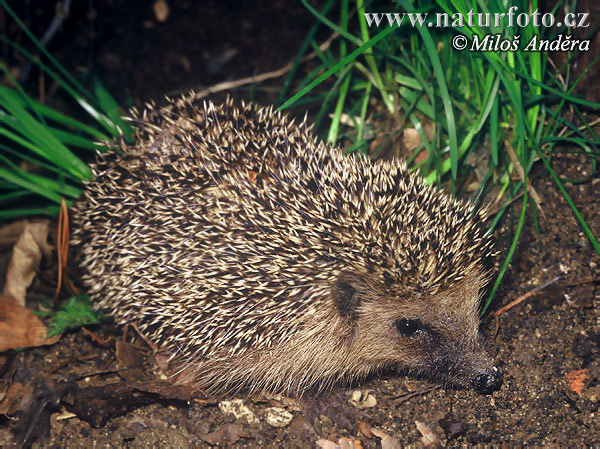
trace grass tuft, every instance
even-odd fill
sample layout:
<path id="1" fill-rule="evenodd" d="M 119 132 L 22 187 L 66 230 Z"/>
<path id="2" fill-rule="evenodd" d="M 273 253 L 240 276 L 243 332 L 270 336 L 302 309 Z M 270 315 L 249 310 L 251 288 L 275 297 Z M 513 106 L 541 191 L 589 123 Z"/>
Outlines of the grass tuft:
<path id="1" fill-rule="evenodd" d="M 15 219 L 33 215 L 57 215 L 61 201 L 64 197 L 68 206 L 81 194 L 82 181 L 91 179 L 93 173 L 84 161 L 91 151 L 104 151 L 109 142 L 118 138 L 131 140 L 132 130 L 129 124 L 123 120 L 117 103 L 100 82 L 95 80 L 92 93 L 88 90 L 65 70 L 46 50 L 5 2 L 0 1 L 0 5 L 39 50 L 43 57 L 36 58 L 22 46 L 0 34 L 0 40 L 22 54 L 40 69 L 43 75 L 54 80 L 74 103 L 78 104 L 87 118 L 85 122 L 68 116 L 31 98 L 13 76 L 7 66 L 0 62 L 0 70 L 13 88 L 0 85 L 0 180 L 5 181 L 0 183 L 0 219 Z M 23 204 L 30 206 L 23 208 Z"/>
<path id="2" fill-rule="evenodd" d="M 458 13 L 467 18 L 467 12 L 508 14 L 511 7 L 516 6 L 521 13 L 538 9 L 537 1 L 519 0 L 499 1 L 435 0 L 426 4 L 401 0 L 392 3 L 356 1 L 356 8 L 351 9 L 348 0 L 341 0 L 337 11 L 328 3 L 320 13 L 304 0 L 304 4 L 320 26 L 327 27 L 338 35 L 328 50 L 322 53 L 317 67 L 299 82 L 300 88 L 281 105 L 281 109 L 312 102 L 317 106 L 316 126 L 322 126 L 321 118 L 330 117 L 328 129 L 322 131 L 328 141 L 339 144 L 350 152 L 358 151 L 376 158 L 387 148 L 406 147 L 398 153 L 422 173 L 428 183 L 446 187 L 455 193 L 480 199 L 492 191 L 496 202 L 506 205 L 490 221 L 493 231 L 514 199 L 522 195 L 520 219 L 512 234 L 509 251 L 489 297 L 485 302 L 481 313 L 486 311 L 511 260 L 521 234 L 529 205 L 537 228 L 536 195 L 527 195 L 532 186 L 532 167 L 542 165 L 558 186 L 596 252 L 600 254 L 599 242 L 563 187 L 565 183 L 588 182 L 597 171 L 599 137 L 593 130 L 585 112 L 600 110 L 600 103 L 588 101 L 574 94 L 585 73 L 572 80 L 571 70 L 556 71 L 545 52 L 523 51 L 524 46 L 533 39 L 554 39 L 560 34 L 571 33 L 563 24 L 561 28 L 534 27 L 532 20 L 526 27 L 493 26 L 481 27 L 476 21 L 470 26 L 468 21 L 451 23 Z M 553 155 L 575 145 L 589 160 L 594 172 L 585 180 L 560 179 L 551 166 Z M 459 51 L 453 48 L 453 38 L 463 35 L 469 43 L 491 35 L 513 42 L 519 40 L 517 51 Z M 412 26 L 407 18 L 399 25 L 394 20 L 394 13 L 428 14 L 421 25 Z M 410 127 L 419 136 L 420 142 L 414 149 L 404 145 L 402 135 Z M 574 11 L 571 2 L 561 1 L 552 8 L 553 15 Z M 450 18 L 450 28 L 435 27 L 435 13 L 446 13 Z M 296 59 L 300 60 L 309 47 L 319 47 L 313 40 L 302 48 Z M 377 25 L 373 14 L 391 13 Z M 567 108 L 573 112 L 577 125 L 565 117 Z M 307 39 L 314 39 L 314 31 Z M 576 57 L 576 50 L 568 60 Z M 595 59 L 587 70 L 596 64 Z"/>

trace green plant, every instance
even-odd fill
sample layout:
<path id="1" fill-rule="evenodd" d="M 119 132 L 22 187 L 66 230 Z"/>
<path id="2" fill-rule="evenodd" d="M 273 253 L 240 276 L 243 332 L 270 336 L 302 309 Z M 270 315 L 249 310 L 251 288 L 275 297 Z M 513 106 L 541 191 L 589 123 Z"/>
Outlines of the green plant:
<path id="1" fill-rule="evenodd" d="M 87 115 L 89 124 L 68 116 L 31 98 L 19 84 L 5 65 L 0 63 L 0 69 L 12 83 L 13 88 L 0 86 L 0 177 L 0 219 L 15 218 L 30 215 L 48 214 L 53 215 L 58 212 L 61 198 L 65 198 L 68 205 L 81 194 L 81 182 L 91 178 L 91 171 L 82 159 L 83 151 L 104 150 L 107 142 L 117 138 L 130 139 L 132 132 L 130 126 L 121 118 L 118 105 L 101 83 L 96 80 L 93 86 L 93 92 L 88 91 L 63 68 L 46 50 L 6 3 L 2 1 L 0 5 L 37 47 L 43 58 L 37 58 L 20 45 L 0 34 L 0 41 L 17 50 L 40 68 L 44 74 L 58 83 L 70 99 L 77 103 Z M 15 206 L 25 202 L 38 206 L 25 209 Z"/>
<path id="2" fill-rule="evenodd" d="M 63 334 L 66 330 L 92 324 L 97 324 L 102 320 L 103 316 L 101 312 L 93 309 L 88 297 L 85 295 L 74 296 L 63 302 L 56 308 L 52 307 L 49 311 L 35 311 L 37 315 L 51 318 L 48 327 L 47 338 Z"/>
<path id="3" fill-rule="evenodd" d="M 305 102 L 320 101 L 321 106 L 317 114 L 317 127 L 325 115 L 331 117 L 327 133 L 328 141 L 344 141 L 349 151 L 359 151 L 376 156 L 378 151 L 368 150 L 376 135 L 388 135 L 387 143 L 396 141 L 407 127 L 415 128 L 422 143 L 407 157 L 424 175 L 430 184 L 447 182 L 454 193 L 466 184 L 472 184 L 472 168 L 468 162 L 470 155 L 481 154 L 485 172 L 478 180 L 477 202 L 492 186 L 499 186 L 498 200 L 505 204 L 490 223 L 493 231 L 511 201 L 523 193 L 520 217 L 506 258 L 482 311 L 487 309 L 510 262 L 523 227 L 528 206 L 536 197 L 529 178 L 532 166 L 541 161 L 562 192 L 596 252 L 600 253 L 600 245 L 561 184 L 574 180 L 561 180 L 552 169 L 551 160 L 561 143 L 577 147 L 589 157 L 595 174 L 600 139 L 591 128 L 583 109 L 600 110 L 600 105 L 575 96 L 573 92 L 584 74 L 572 81 L 569 69 L 564 78 L 556 76 L 546 52 L 522 50 L 533 39 L 555 39 L 561 33 L 570 32 L 564 25 L 560 28 L 535 27 L 533 21 L 523 27 L 495 26 L 483 27 L 476 23 L 455 23 L 445 28 L 435 27 L 435 13 L 445 13 L 450 17 L 467 16 L 470 9 L 475 13 L 508 13 L 512 6 L 526 12 L 538 9 L 537 0 L 487 1 L 437 0 L 424 3 L 404 0 L 392 3 L 356 1 L 356 15 L 349 21 L 350 1 L 341 0 L 339 22 L 335 23 L 327 13 L 331 2 L 319 13 L 305 0 L 301 0 L 319 22 L 339 34 L 339 48 L 319 53 L 319 64 L 300 84 L 299 90 L 281 105 L 282 109 Z M 456 51 L 451 42 L 456 35 L 464 36 L 468 42 L 480 41 L 490 34 L 496 34 L 499 40 L 521 43 L 515 50 Z M 393 13 L 429 14 L 412 27 L 407 19 L 400 28 L 394 21 Z M 567 106 L 573 110 L 580 125 L 576 125 L 563 114 Z M 373 13 L 390 12 L 390 17 L 381 15 L 381 26 L 374 25 Z M 572 6 L 560 1 L 553 9 L 554 14 Z M 304 48 L 319 48 L 310 36 Z M 536 204 L 529 207 L 537 224 Z M 383 107 L 372 109 L 373 99 Z M 425 133 L 428 126 L 433 128 L 432 136 Z M 325 89 L 322 83 L 330 80 Z"/>

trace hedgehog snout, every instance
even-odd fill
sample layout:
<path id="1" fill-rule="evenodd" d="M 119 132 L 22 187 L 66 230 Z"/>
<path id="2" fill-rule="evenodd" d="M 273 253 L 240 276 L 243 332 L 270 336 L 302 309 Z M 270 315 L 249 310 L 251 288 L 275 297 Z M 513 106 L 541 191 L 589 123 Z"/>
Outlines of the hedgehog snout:
<path id="1" fill-rule="evenodd" d="M 501 386 L 503 381 L 503 377 L 499 370 L 495 367 L 490 369 L 476 375 L 473 381 L 473 385 L 477 392 L 481 394 L 490 394 L 495 391 L 499 390 Z"/>

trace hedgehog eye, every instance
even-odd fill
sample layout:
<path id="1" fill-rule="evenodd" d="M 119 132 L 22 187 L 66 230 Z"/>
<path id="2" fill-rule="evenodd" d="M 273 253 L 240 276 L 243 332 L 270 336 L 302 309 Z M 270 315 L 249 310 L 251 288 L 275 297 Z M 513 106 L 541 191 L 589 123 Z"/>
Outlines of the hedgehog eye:
<path id="1" fill-rule="evenodd" d="M 413 336 L 423 331 L 423 327 L 422 323 L 418 320 L 414 319 L 400 319 L 396 321 L 396 327 L 401 334 L 407 336 Z"/>

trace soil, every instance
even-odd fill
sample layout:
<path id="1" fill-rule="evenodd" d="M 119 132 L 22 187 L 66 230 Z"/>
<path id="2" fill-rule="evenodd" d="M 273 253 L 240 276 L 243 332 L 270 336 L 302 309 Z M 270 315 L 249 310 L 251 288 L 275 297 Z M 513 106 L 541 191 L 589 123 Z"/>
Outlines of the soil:
<path id="1" fill-rule="evenodd" d="M 335 441 L 344 436 L 359 439 L 364 448 L 387 447 L 368 430 L 376 427 L 405 446 L 418 445 L 422 438 L 414 421 L 427 423 L 448 448 L 492 444 L 498 447 L 590 447 L 600 444 L 598 404 L 600 400 L 600 292 L 599 259 L 553 180 L 539 166 L 532 182 L 543 201 L 538 231 L 530 209 L 522 237 L 493 306 L 483 322 L 482 331 L 493 344 L 504 383 L 500 390 L 486 397 L 469 390 L 435 389 L 424 393 L 428 383 L 389 372 L 360 383 L 354 388 L 372 394 L 378 402 L 359 415 L 319 414 L 309 416 L 283 397 L 239 396 L 259 419 L 252 423 L 221 410 L 217 401 L 186 401 L 159 392 L 143 393 L 144 388 L 117 390 L 125 383 L 115 373 L 114 341 L 103 345 L 81 330 L 65 335 L 53 346 L 0 355 L 1 375 L 28 380 L 33 387 L 32 401 L 43 411 L 32 428 L 32 415 L 14 418 L 0 417 L 0 446 L 12 439 L 7 429 L 21 435 L 34 427 L 39 435 L 32 447 L 74 448 L 107 447 L 123 448 L 208 447 L 200 438 L 212 433 L 215 442 L 235 441 L 229 447 L 244 448 L 282 447 L 293 448 L 315 447 L 318 439 Z M 136 104 L 174 92 L 188 90 L 279 68 L 290 61 L 314 21 L 310 14 L 296 2 L 179 1 L 169 3 L 170 11 L 167 21 L 161 24 L 154 16 L 151 1 L 107 1 L 96 4 L 94 32 L 90 32 L 86 2 L 74 2 L 71 15 L 49 49 L 74 72 L 95 70 L 121 103 Z M 562 178 L 592 178 L 581 184 L 565 184 L 568 193 L 596 236 L 600 235 L 600 179 L 587 158 L 567 153 L 553 160 L 553 166 Z M 501 252 L 495 267 L 496 273 L 507 252 L 520 209 L 518 200 L 495 235 Z M 295 416 L 289 427 L 277 428 L 265 422 L 269 407 L 285 408 Z M 84 387 L 97 387 L 104 392 L 74 405 L 73 396 Z M 495 317 L 502 306 L 552 280 L 556 281 Z M 275 101 L 277 90 L 262 86 L 254 91 L 264 102 Z M 53 12 L 32 3 L 32 21 L 38 23 Z M 103 337 L 120 335 L 108 323 L 90 329 Z M 583 376 L 579 391 L 571 378 L 575 373 Z M 345 391 L 339 391 L 328 400 L 344 399 Z M 66 413 L 77 409 L 75 417 Z"/>

